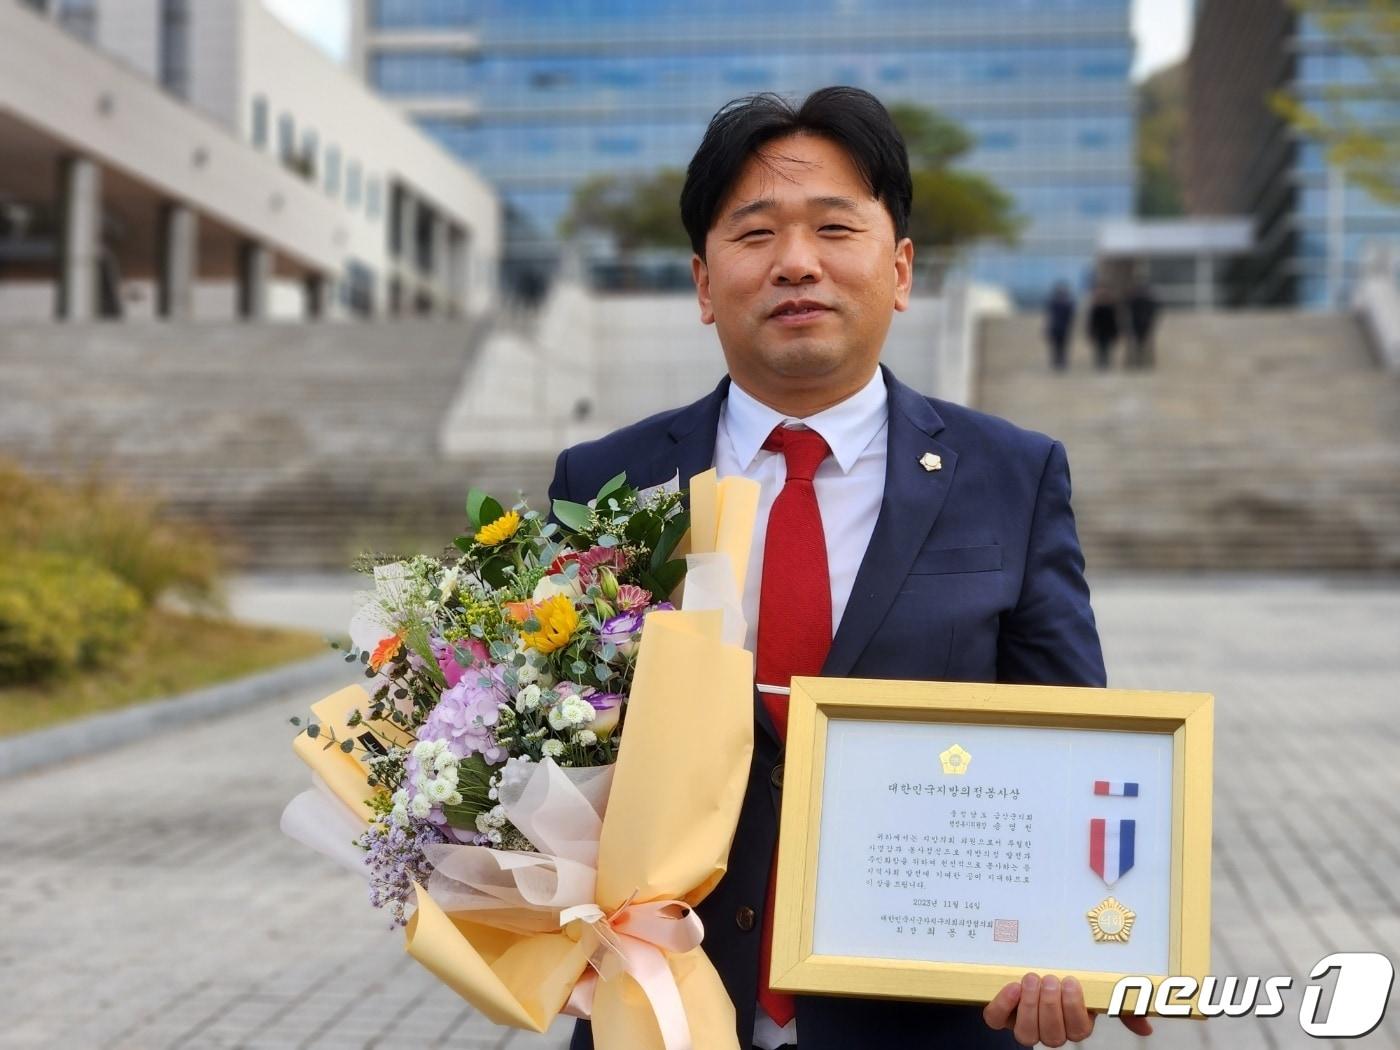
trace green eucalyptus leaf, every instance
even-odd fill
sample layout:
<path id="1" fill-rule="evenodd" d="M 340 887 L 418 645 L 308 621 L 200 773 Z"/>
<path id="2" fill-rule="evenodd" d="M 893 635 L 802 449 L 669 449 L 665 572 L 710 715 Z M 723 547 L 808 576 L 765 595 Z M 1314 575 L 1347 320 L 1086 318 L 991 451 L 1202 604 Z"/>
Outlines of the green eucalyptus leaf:
<path id="1" fill-rule="evenodd" d="M 592 512 L 586 505 L 564 500 L 554 500 L 551 506 L 552 515 L 568 528 L 576 532 L 587 528 Z"/>
<path id="2" fill-rule="evenodd" d="M 596 498 L 596 504 L 604 507 L 608 498 L 617 494 L 626 485 L 626 471 L 618 474 L 606 482 L 599 491 Z"/>

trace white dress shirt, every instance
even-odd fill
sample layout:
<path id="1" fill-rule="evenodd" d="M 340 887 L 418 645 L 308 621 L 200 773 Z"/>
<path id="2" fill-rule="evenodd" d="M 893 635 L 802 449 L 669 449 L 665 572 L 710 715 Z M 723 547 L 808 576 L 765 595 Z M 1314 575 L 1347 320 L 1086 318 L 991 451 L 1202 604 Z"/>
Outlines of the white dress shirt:
<path id="1" fill-rule="evenodd" d="M 733 381 L 719 417 L 714 463 L 719 477 L 738 475 L 758 481 L 760 488 L 756 524 L 743 598 L 743 611 L 748 622 L 747 647 L 755 653 L 764 551 L 768 520 L 772 505 L 786 483 L 786 463 L 782 454 L 763 450 L 762 445 L 776 426 L 803 426 L 819 432 L 833 453 L 818 467 L 813 480 L 825 537 L 831 590 L 832 628 L 835 633 L 846 607 L 860 565 L 873 532 L 882 501 L 886 469 L 888 406 L 883 374 L 878 368 L 864 388 L 837 404 L 805 419 L 786 416 L 756 400 Z M 797 1041 L 795 1017 L 786 1027 L 779 1027 L 760 1006 L 755 1014 L 754 1046 L 769 1049 Z"/>

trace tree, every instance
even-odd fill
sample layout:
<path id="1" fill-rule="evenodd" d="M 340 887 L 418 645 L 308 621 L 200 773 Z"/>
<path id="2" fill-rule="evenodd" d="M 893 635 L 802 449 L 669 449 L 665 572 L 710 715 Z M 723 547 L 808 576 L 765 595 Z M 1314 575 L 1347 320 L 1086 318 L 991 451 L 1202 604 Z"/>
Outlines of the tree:
<path id="1" fill-rule="evenodd" d="M 567 239 L 586 232 L 603 233 L 613 238 L 620 256 L 625 259 L 637 250 L 648 248 L 689 248 L 689 239 L 681 222 L 678 204 L 686 173 L 678 169 L 667 168 L 648 175 L 596 175 L 581 183 L 574 192 L 569 211 L 561 222 L 560 232 Z"/>
<path id="2" fill-rule="evenodd" d="M 1178 216 L 1183 214 L 1181 173 L 1185 123 L 1185 61 L 1162 69 L 1147 79 L 1137 88 L 1138 130 L 1136 157 L 1138 173 L 1137 214 L 1144 216 Z"/>
<path id="3" fill-rule="evenodd" d="M 1295 92 L 1277 92 L 1269 99 L 1274 109 L 1299 132 L 1324 146 L 1328 161 L 1381 202 L 1400 206 L 1400 126 L 1396 120 L 1400 107 L 1400 0 L 1369 0 L 1342 6 L 1328 0 L 1289 0 L 1296 12 L 1313 20 L 1342 54 L 1359 58 L 1369 74 L 1365 83 L 1336 83 L 1323 88 L 1320 98 L 1305 99 Z"/>
<path id="4" fill-rule="evenodd" d="M 1011 198 L 990 180 L 978 174 L 954 169 L 952 165 L 971 150 L 975 140 L 960 126 L 931 109 L 908 103 L 896 103 L 889 108 L 909 150 L 914 190 L 910 233 L 918 247 L 945 256 L 978 239 L 993 238 L 1014 244 L 1021 225 Z M 590 231 L 611 236 L 623 261 L 643 248 L 689 248 L 689 239 L 680 221 L 678 203 L 685 176 L 683 171 L 668 168 L 649 175 L 596 175 L 577 186 L 568 212 L 560 224 L 560 234 L 569 239 Z"/>
<path id="5" fill-rule="evenodd" d="M 917 248 L 951 257 L 968 244 L 984 239 L 995 239 L 1014 245 L 1024 221 L 1014 213 L 1014 200 L 990 179 L 976 173 L 957 169 L 952 166 L 972 149 L 976 142 L 966 130 L 936 111 L 911 103 L 895 103 L 888 108 L 907 145 L 913 182 L 910 234 Z"/>

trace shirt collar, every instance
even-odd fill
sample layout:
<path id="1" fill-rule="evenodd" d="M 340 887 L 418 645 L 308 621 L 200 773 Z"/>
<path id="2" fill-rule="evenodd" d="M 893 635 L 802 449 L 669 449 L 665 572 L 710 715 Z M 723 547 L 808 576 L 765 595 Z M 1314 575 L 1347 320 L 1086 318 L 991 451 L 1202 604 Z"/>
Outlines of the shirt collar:
<path id="1" fill-rule="evenodd" d="M 779 425 L 801 425 L 817 431 L 827 443 L 843 473 L 849 473 L 859 457 L 885 426 L 888 416 L 888 396 L 882 370 L 877 368 L 869 382 L 859 391 L 837 404 L 806 418 L 786 416 L 752 397 L 736 383 L 731 381 L 724 410 L 726 427 L 736 457 L 743 470 L 749 470 L 773 428 Z"/>

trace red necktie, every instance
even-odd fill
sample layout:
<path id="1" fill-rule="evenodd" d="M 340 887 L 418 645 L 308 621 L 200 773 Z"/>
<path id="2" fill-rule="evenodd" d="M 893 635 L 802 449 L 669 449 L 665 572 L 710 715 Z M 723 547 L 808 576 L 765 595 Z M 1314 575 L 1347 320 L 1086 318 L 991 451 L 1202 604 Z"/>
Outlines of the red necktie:
<path id="1" fill-rule="evenodd" d="M 831 450 L 816 430 L 778 427 L 771 434 L 762 447 L 783 453 L 787 470 L 786 482 L 771 509 L 766 532 L 760 596 L 757 643 L 757 682 L 762 686 L 788 686 L 793 675 L 819 675 L 832 639 L 832 612 L 826 543 L 813 482 L 815 472 Z M 775 851 L 764 915 L 760 948 L 758 1001 L 777 1025 L 785 1026 L 796 1013 L 793 996 L 769 989 L 776 864 Z M 788 696 L 764 691 L 760 694 L 782 741 L 786 737 Z"/>

